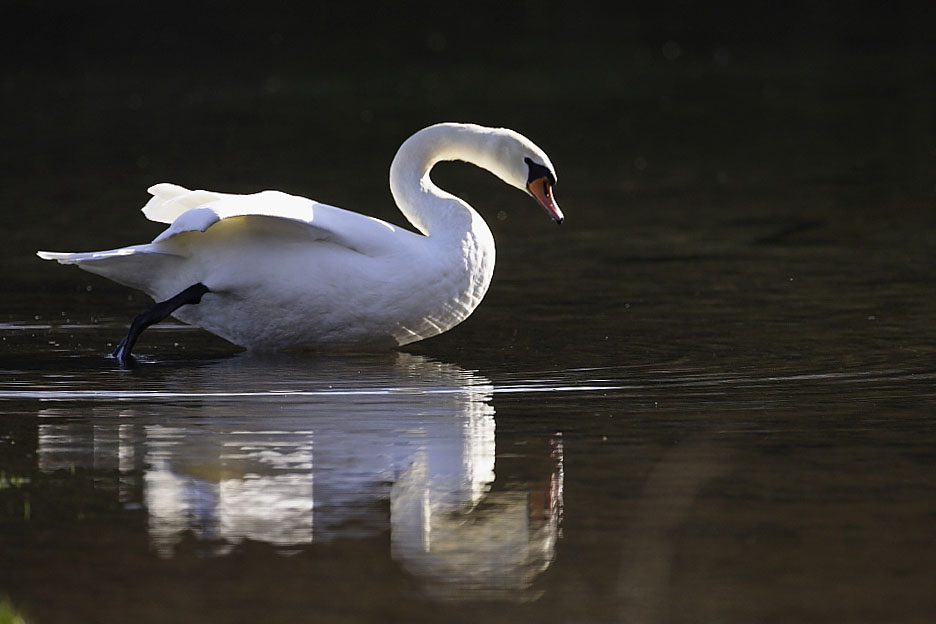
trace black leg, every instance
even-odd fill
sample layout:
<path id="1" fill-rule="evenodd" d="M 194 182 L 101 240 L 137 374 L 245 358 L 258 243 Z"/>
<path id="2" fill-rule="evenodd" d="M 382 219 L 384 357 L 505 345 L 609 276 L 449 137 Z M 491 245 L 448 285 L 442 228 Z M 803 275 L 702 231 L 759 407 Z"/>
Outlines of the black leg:
<path id="1" fill-rule="evenodd" d="M 112 355 L 122 363 L 128 362 L 132 357 L 131 352 L 139 336 L 147 327 L 164 319 L 177 309 L 183 305 L 200 303 L 202 296 L 210 290 L 200 282 L 187 288 L 173 297 L 165 301 L 156 303 L 151 307 L 140 314 L 133 320 L 127 333 L 115 350 Z"/>

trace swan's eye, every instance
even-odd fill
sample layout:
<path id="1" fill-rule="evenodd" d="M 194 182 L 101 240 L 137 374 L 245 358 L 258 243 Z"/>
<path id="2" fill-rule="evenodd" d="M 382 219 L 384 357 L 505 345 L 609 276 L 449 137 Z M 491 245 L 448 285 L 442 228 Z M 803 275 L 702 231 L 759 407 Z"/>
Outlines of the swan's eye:
<path id="1" fill-rule="evenodd" d="M 530 157 L 525 157 L 525 162 L 528 167 L 528 184 L 534 181 L 545 177 L 550 185 L 550 186 L 555 185 L 555 177 L 547 167 L 534 161 Z"/>

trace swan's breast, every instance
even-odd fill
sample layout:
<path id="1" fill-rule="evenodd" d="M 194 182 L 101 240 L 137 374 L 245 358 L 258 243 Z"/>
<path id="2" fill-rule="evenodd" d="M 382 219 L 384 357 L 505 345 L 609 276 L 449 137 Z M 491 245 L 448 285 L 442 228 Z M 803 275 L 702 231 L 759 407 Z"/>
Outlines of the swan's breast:
<path id="1" fill-rule="evenodd" d="M 426 259 L 427 266 L 432 269 L 425 273 L 422 283 L 413 287 L 421 295 L 412 300 L 422 304 L 394 335 L 400 345 L 430 337 L 448 330 L 466 319 L 478 306 L 489 288 L 493 274 L 495 255 L 493 238 L 487 226 L 481 222 L 483 228 L 473 228 L 460 240 L 443 247 L 430 245 L 437 250 Z"/>

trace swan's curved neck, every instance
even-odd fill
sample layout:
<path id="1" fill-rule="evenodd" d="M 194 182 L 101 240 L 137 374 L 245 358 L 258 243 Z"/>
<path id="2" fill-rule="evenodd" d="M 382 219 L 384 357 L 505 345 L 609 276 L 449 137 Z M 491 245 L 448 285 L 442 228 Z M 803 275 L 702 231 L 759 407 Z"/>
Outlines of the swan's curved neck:
<path id="1" fill-rule="evenodd" d="M 498 174 L 497 165 L 492 156 L 495 150 L 492 136 L 478 125 L 446 123 L 428 127 L 414 134 L 402 144 L 392 162 L 390 170 L 390 184 L 392 194 L 400 210 L 417 229 L 427 236 L 445 234 L 460 234 L 477 226 L 481 218 L 466 202 L 444 191 L 434 184 L 430 177 L 431 168 L 439 161 L 459 160 L 469 162 Z"/>

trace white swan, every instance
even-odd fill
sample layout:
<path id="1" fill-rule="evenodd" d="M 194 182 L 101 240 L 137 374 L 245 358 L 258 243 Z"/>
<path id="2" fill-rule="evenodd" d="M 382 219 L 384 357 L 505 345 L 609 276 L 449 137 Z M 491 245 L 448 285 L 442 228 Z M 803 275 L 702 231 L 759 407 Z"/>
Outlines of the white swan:
<path id="1" fill-rule="evenodd" d="M 127 359 L 140 332 L 170 314 L 246 348 L 264 350 L 303 348 L 336 350 L 367 350 L 395 347 L 437 335 L 460 323 L 477 307 L 489 286 L 494 269 L 495 245 L 488 225 L 466 202 L 438 188 L 429 177 L 432 166 L 442 160 L 463 160 L 485 168 L 510 185 L 530 193 L 559 224 L 564 218 L 551 193 L 557 177 L 548 156 L 528 139 L 511 130 L 445 122 L 418 131 L 403 143 L 390 166 L 390 190 L 401 212 L 422 234 L 415 234 L 375 218 L 273 190 L 244 196 L 188 189 L 163 183 L 148 189 L 153 196 L 142 210 L 148 219 L 171 225 L 150 243 L 106 251 L 79 253 L 37 252 L 41 258 L 71 264 L 147 293 L 159 303 L 137 317 L 114 356 Z"/>

